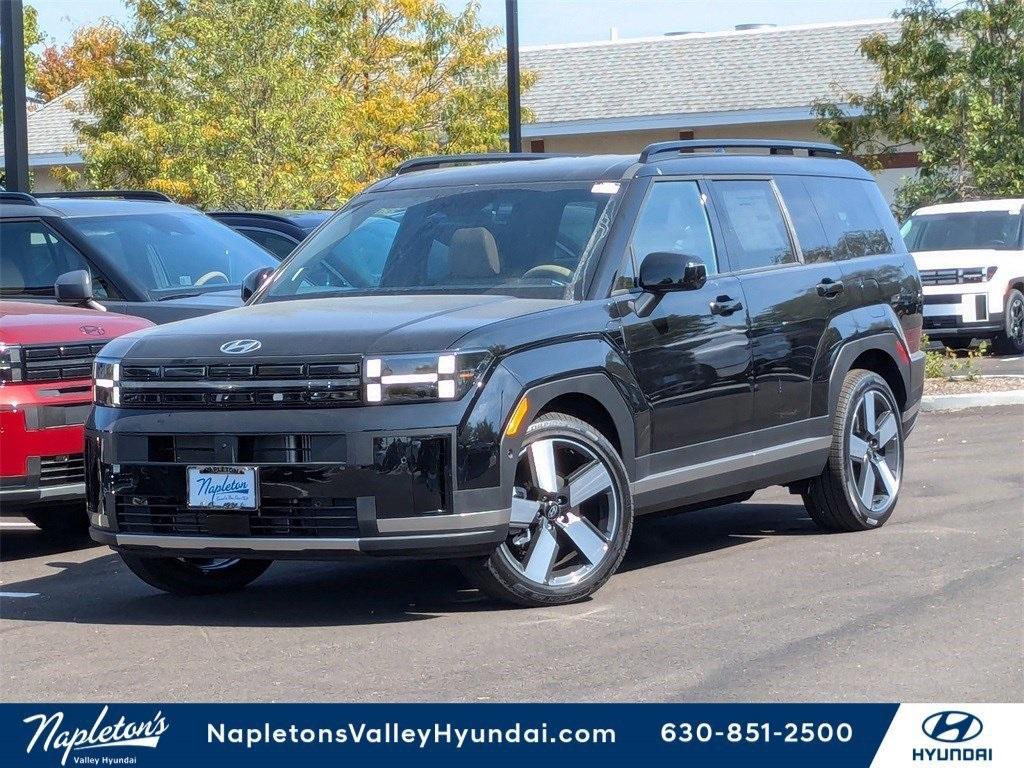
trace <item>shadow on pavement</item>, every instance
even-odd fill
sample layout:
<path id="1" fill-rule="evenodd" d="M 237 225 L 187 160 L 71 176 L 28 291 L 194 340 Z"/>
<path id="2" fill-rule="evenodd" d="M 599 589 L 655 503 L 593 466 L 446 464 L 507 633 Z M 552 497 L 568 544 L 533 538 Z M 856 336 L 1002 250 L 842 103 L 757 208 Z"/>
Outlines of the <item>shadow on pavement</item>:
<path id="1" fill-rule="evenodd" d="M 96 548 L 101 546 L 89 538 L 87 534 L 75 535 L 64 535 L 48 534 L 36 529 L 26 528 L 0 531 L 0 561 L 8 562 L 91 548 Z"/>
<path id="2" fill-rule="evenodd" d="M 382 560 L 356 557 L 340 562 L 280 562 L 245 590 L 229 594 L 199 597 L 179 597 L 156 592 L 136 578 L 114 553 L 105 552 L 84 562 L 50 562 L 45 565 L 59 570 L 43 577 L 3 583 L 3 591 L 40 593 L 34 598 L 4 600 L 2 618 L 22 621 L 139 626 L 163 625 L 249 627 L 339 626 L 420 621 L 462 611 L 520 610 L 494 602 L 469 585 L 450 561 Z M 747 503 L 688 513 L 677 517 L 641 521 L 635 526 L 632 543 L 620 570 L 627 571 L 724 549 L 768 536 L 801 535 L 817 532 L 801 505 Z M 44 543 L 34 556 L 49 554 Z"/>

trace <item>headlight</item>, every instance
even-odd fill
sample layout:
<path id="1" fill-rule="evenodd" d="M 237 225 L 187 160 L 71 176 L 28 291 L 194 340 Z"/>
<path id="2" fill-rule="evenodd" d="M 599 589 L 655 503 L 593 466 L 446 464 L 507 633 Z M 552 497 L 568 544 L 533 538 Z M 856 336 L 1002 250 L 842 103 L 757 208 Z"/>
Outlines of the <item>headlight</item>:
<path id="1" fill-rule="evenodd" d="M 368 357 L 364 361 L 363 373 L 365 400 L 369 403 L 396 403 L 432 400 L 457 400 L 464 396 L 482 378 L 491 356 L 485 352 L 461 352 L 457 353 L 446 353 Z"/>
<path id="2" fill-rule="evenodd" d="M 17 346 L 9 346 L 0 344 L 0 383 L 17 382 L 23 379 L 21 348 Z"/>
<path id="3" fill-rule="evenodd" d="M 120 362 L 97 359 L 93 365 L 93 384 L 94 404 L 104 406 L 120 406 Z"/>

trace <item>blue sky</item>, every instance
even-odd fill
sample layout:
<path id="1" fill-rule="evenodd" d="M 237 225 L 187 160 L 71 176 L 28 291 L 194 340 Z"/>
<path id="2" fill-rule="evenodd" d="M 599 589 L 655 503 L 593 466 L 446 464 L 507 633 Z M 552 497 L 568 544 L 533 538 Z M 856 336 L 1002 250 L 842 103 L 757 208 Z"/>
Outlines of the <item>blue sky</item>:
<path id="1" fill-rule="evenodd" d="M 672 31 L 724 31 L 739 23 L 754 22 L 785 24 L 798 24 L 887 17 L 905 4 L 902 0 L 519 0 L 521 45 L 526 45 L 603 40 L 608 39 L 610 27 L 617 27 L 620 37 L 650 36 Z M 108 16 L 123 21 L 128 16 L 122 0 L 27 0 L 39 11 L 40 25 L 47 36 L 60 43 L 67 42 L 74 28 Z M 484 24 L 504 26 L 504 0 L 481 0 L 481 14 Z M 464 0 L 443 0 L 450 7 L 463 7 Z"/>

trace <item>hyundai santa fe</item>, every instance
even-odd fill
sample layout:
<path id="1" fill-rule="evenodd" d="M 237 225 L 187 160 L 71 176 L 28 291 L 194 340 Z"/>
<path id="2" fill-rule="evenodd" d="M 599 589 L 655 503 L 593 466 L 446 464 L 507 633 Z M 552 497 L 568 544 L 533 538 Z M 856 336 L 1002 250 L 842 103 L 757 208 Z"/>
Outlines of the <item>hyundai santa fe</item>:
<path id="1" fill-rule="evenodd" d="M 141 580 L 173 593 L 208 593 L 238 588 L 259 577 L 275 559 L 332 559 L 354 554 L 456 559 L 472 580 L 491 596 L 527 606 L 567 603 L 591 595 L 614 573 L 624 556 L 636 516 L 741 501 L 760 488 L 782 484 L 801 496 L 812 519 L 828 531 L 878 529 L 893 513 L 903 479 L 904 442 L 917 416 L 923 380 L 922 293 L 917 271 L 872 176 L 829 145 L 763 141 L 683 141 L 650 145 L 638 156 L 471 156 L 412 160 L 349 202 L 272 274 L 247 279 L 248 306 L 123 336 L 107 345 L 95 364 L 96 404 L 88 427 L 87 480 L 92 537 L 113 547 Z"/>

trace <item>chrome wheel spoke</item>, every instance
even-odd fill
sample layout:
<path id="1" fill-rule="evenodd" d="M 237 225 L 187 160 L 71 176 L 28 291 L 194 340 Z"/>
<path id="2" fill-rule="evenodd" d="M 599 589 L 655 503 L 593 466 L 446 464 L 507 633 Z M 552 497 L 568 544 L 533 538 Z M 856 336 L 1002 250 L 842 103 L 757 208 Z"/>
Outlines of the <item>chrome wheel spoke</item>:
<path id="1" fill-rule="evenodd" d="M 861 466 L 861 475 L 859 487 L 859 495 L 862 502 L 868 509 L 872 508 L 873 504 L 875 484 L 875 473 L 873 464 L 867 460 Z"/>
<path id="2" fill-rule="evenodd" d="M 882 419 L 878 425 L 876 436 L 878 447 L 883 449 L 887 445 L 897 436 L 897 423 L 895 415 L 889 411 Z"/>
<path id="3" fill-rule="evenodd" d="M 592 564 L 597 564 L 603 559 L 608 550 L 609 544 L 605 539 L 588 520 L 570 512 L 564 519 L 555 522 L 568 537 L 576 549 Z"/>
<path id="4" fill-rule="evenodd" d="M 568 492 L 568 506 L 575 508 L 594 496 L 609 489 L 612 484 L 612 479 L 606 467 L 599 461 L 595 461 L 575 473 L 567 480 Z"/>
<path id="5" fill-rule="evenodd" d="M 547 583 L 558 554 L 558 546 L 554 531 L 547 522 L 542 522 L 538 530 L 527 556 L 525 566 L 525 576 L 536 583 Z"/>
<path id="6" fill-rule="evenodd" d="M 868 444 L 861 438 L 851 433 L 849 440 L 849 450 L 850 456 L 860 462 L 865 462 L 868 451 Z"/>
<path id="7" fill-rule="evenodd" d="M 510 525 L 517 528 L 528 527 L 534 522 L 540 510 L 540 502 L 524 498 L 513 497 L 512 501 Z"/>
<path id="8" fill-rule="evenodd" d="M 558 492 L 558 479 L 555 461 L 554 440 L 541 440 L 529 445 L 530 457 L 530 466 L 534 481 L 539 488 L 550 493 Z"/>
<path id="9" fill-rule="evenodd" d="M 895 496 L 898 490 L 898 482 L 887 464 L 883 458 L 879 457 L 872 463 L 877 473 L 877 474 L 885 488 L 886 492 L 889 497 Z"/>
<path id="10" fill-rule="evenodd" d="M 869 391 L 863 398 L 863 421 L 862 425 L 865 432 L 873 435 L 876 431 L 876 414 L 874 393 Z"/>

